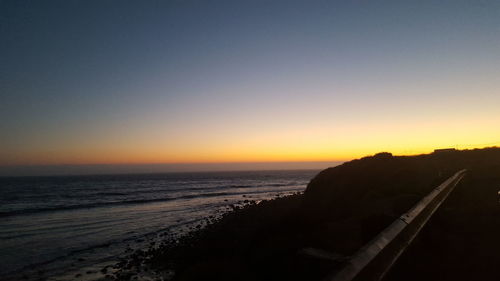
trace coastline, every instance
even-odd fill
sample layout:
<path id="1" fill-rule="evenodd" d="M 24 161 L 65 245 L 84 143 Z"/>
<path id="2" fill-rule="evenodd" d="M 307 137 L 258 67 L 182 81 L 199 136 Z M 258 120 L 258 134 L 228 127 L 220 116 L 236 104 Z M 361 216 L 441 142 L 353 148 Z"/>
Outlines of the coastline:
<path id="1" fill-rule="evenodd" d="M 1 200 L 8 200 L 7 204 L 1 204 L 0 210 L 5 214 L 0 223 L 2 230 L 2 246 L 0 274 L 2 280 L 55 280 L 98 279 L 103 276 L 100 271 L 107 265 L 106 274 L 113 272 L 112 267 L 123 257 L 136 250 L 148 248 L 150 243 L 159 244 L 166 236 L 193 231 L 199 223 L 206 224 L 202 219 L 211 216 L 218 216 L 230 210 L 230 205 L 242 203 L 246 200 L 257 201 L 273 198 L 277 194 L 289 194 L 303 190 L 311 177 L 319 171 L 300 170 L 296 171 L 270 171 L 162 174 L 146 175 L 85 176 L 71 177 L 47 177 L 41 182 L 38 178 L 2 179 Z M 34 198 L 26 204 L 26 198 Z"/>
<path id="2" fill-rule="evenodd" d="M 464 181 L 443 205 L 415 243 L 403 256 L 388 276 L 389 280 L 400 280 L 405 276 L 410 280 L 420 280 L 422 273 L 409 278 L 405 272 L 416 267 L 411 259 L 421 259 L 435 247 L 435 243 L 425 243 L 425 239 L 442 240 L 443 246 L 435 256 L 446 257 L 447 251 L 464 253 L 454 248 L 472 238 L 481 238 L 479 242 L 464 247 L 468 249 L 476 247 L 476 252 L 483 256 L 499 247 L 491 248 L 496 236 L 492 234 L 463 234 L 449 229 L 450 225 L 458 229 L 472 225 L 480 229 L 488 228 L 491 223 L 498 222 L 498 203 L 491 193 L 493 187 L 485 181 L 500 185 L 500 149 L 488 149 L 403 157 L 381 154 L 349 162 L 337 167 L 324 170 L 310 182 L 304 194 L 297 194 L 256 204 L 248 202 L 244 208 L 237 208 L 218 219 L 207 218 L 207 227 L 196 229 L 185 236 L 164 240 L 160 245 L 136 251 L 118 265 L 116 273 L 107 279 L 128 280 L 133 277 L 143 281 L 153 276 L 169 280 L 236 280 L 319 280 L 328 273 L 340 269 L 346 259 L 428 192 L 460 166 L 467 166 L 471 172 L 469 178 Z M 492 280 L 492 269 L 477 273 L 482 265 L 461 260 L 462 267 L 473 266 L 471 272 L 450 269 L 456 265 L 447 260 L 443 266 L 449 269 L 447 280 L 464 280 L 474 274 L 480 274 L 486 280 Z M 309 249 L 320 249 L 332 254 L 329 258 L 319 258 L 309 254 Z M 435 275 L 441 269 L 429 265 L 424 272 Z M 474 219 L 479 210 L 484 217 L 490 218 L 490 222 Z M 494 258 L 483 262 L 492 266 L 499 258 Z M 478 207 L 466 202 L 473 197 Z M 472 186 L 482 187 L 471 194 Z M 500 228 L 493 228 L 494 234 L 500 234 Z"/>

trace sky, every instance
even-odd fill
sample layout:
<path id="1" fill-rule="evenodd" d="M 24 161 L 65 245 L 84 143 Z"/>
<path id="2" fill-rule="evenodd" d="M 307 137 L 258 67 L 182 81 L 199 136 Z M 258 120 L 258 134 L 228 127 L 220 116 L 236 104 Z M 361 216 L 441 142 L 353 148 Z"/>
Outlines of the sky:
<path id="1" fill-rule="evenodd" d="M 0 0 L 0 171 L 23 167 L 78 165 L 117 165 L 166 164 L 181 167 L 195 163 L 204 169 L 215 163 L 264 163 L 344 161 L 383 151 L 401 155 L 421 154 L 445 147 L 467 148 L 500 145 L 500 1 L 236 1 L 146 0 L 138 1 L 110 0 L 12 1 Z"/>

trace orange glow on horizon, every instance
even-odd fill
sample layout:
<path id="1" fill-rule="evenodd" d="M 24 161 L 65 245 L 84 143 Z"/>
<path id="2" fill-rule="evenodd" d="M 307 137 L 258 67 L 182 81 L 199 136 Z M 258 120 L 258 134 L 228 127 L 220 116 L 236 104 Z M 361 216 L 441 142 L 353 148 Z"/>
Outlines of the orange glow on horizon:
<path id="1" fill-rule="evenodd" d="M 500 132 L 497 128 L 500 123 L 500 116 L 466 116 L 442 120 L 422 117 L 420 121 L 396 120 L 387 123 L 382 120 L 365 121 L 356 123 L 348 122 L 329 127 L 327 123 L 303 124 L 288 128 L 262 127 L 258 129 L 224 128 L 217 132 L 211 133 L 204 131 L 181 135 L 173 138 L 168 135 L 130 135 L 90 136 L 92 141 L 83 141 L 79 139 L 64 142 L 40 143 L 40 146 L 0 152 L 0 165 L 34 165 L 95 164 L 144 164 L 197 163 L 270 162 L 335 161 L 346 161 L 385 151 L 398 155 L 413 155 L 432 152 L 435 148 L 446 148 L 469 149 L 489 146 L 500 145 Z"/>
<path id="2" fill-rule="evenodd" d="M 325 153 L 309 151 L 285 154 L 286 153 L 271 153 L 267 154 L 263 153 L 258 154 L 250 152 L 237 154 L 211 155 L 208 154 L 203 157 L 192 155 L 174 155 L 164 159 L 161 155 L 147 154 L 138 155 L 116 152 L 109 152 L 105 155 L 95 156 L 72 156 L 70 157 L 62 155 L 58 156 L 54 155 L 49 159 L 21 159 L 17 162 L 10 162 L 7 166 L 14 165 L 109 165 L 142 164 L 211 164 L 234 163 L 271 163 L 294 162 L 328 162 L 337 161 L 342 162 L 376 154 L 380 152 L 389 152 L 395 155 L 401 156 L 406 155 L 415 155 L 431 153 L 434 149 L 443 148 L 470 149 L 487 147 L 489 146 L 451 145 L 442 145 L 438 146 L 420 149 L 408 149 L 400 148 L 390 149 L 354 150 Z M 1 164 L 6 166 L 6 163 Z"/>

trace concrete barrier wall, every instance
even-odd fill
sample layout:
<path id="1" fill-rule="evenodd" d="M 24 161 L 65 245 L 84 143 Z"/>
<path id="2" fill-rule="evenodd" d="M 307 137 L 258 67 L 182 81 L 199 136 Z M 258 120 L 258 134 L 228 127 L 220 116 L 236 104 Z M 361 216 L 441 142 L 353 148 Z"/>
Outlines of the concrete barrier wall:
<path id="1" fill-rule="evenodd" d="M 461 170 L 433 190 L 408 211 L 401 216 L 363 247 L 348 261 L 346 266 L 338 272 L 334 272 L 325 278 L 324 281 L 347 281 L 354 280 L 358 281 L 371 280 L 381 280 L 398 258 L 413 240 L 428 220 L 452 191 L 465 174 L 467 170 Z"/>

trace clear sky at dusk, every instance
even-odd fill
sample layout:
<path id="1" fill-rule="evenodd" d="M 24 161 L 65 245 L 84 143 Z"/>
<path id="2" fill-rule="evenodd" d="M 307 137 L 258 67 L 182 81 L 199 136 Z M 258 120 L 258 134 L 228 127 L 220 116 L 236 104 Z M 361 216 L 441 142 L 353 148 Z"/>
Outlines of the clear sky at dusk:
<path id="1" fill-rule="evenodd" d="M 0 0 L 0 166 L 27 165 L 250 162 L 287 161 L 327 161 L 346 160 L 382 151 L 390 151 L 396 154 L 416 154 L 442 147 L 468 148 L 500 144 L 500 1 L 148 1 L 10 1 Z"/>

